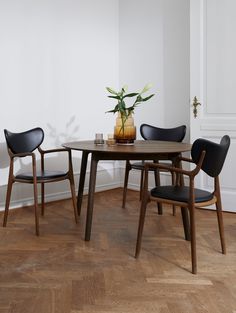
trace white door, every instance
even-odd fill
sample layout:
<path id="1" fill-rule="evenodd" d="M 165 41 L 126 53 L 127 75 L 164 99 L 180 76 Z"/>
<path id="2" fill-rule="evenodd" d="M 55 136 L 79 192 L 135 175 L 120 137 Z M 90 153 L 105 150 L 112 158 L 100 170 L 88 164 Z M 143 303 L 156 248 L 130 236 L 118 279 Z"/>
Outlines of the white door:
<path id="1" fill-rule="evenodd" d="M 227 211 L 236 211 L 236 0 L 191 0 L 190 13 L 190 69 L 191 83 L 190 93 L 191 97 L 190 114 L 190 132 L 191 142 L 200 137 L 219 142 L 221 137 L 227 133 L 231 138 L 231 145 L 221 176 L 221 186 L 223 209 Z M 202 173 L 197 185 L 212 190 L 212 180 Z M 193 111 L 193 102 L 195 96 L 195 101 L 201 103 L 201 105 L 197 105 L 195 115 Z"/>

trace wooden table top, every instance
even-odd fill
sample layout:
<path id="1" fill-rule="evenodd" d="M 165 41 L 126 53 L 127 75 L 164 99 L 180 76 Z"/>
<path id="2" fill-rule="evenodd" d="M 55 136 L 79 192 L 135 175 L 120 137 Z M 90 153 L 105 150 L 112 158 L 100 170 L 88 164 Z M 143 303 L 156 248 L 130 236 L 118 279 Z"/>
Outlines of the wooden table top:
<path id="1" fill-rule="evenodd" d="M 77 141 L 65 143 L 62 146 L 74 150 L 92 152 L 105 154 L 103 153 L 113 154 L 111 153 L 120 154 L 160 154 L 179 153 L 189 151 L 191 150 L 191 144 L 175 142 L 165 141 L 136 140 L 133 145 L 117 145 L 109 146 L 105 143 L 101 145 L 96 145 L 93 140 L 87 141 Z"/>

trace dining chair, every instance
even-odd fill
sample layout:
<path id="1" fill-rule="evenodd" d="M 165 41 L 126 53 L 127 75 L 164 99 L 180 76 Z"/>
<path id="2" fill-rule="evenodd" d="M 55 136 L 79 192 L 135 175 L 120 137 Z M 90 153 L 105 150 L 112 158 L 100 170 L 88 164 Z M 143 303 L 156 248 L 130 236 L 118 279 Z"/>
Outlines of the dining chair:
<path id="1" fill-rule="evenodd" d="M 184 125 L 172 128 L 161 128 L 157 127 L 147 124 L 142 124 L 140 127 L 140 134 L 144 140 L 154 140 L 167 141 L 180 142 L 184 139 L 186 132 L 186 126 Z M 123 200 L 122 207 L 125 208 L 127 193 L 128 181 L 129 177 L 129 173 L 132 169 L 141 171 L 140 186 L 140 198 L 141 200 L 143 185 L 144 187 L 144 167 L 145 161 L 130 163 L 129 159 L 126 163 L 124 183 L 123 194 Z M 160 186 L 160 172 L 165 170 L 154 169 L 150 168 L 150 169 L 154 174 L 155 184 Z M 158 203 L 158 214 L 162 214 L 162 205 Z M 171 173 L 172 180 L 172 184 L 174 184 L 175 176 L 174 178 L 174 173 Z M 175 215 L 175 208 L 173 205 L 173 215 Z M 152 160 L 157 164 L 160 160 Z M 170 164 L 170 166 L 173 165 L 173 160 Z M 166 162 L 165 165 L 169 165 Z"/>
<path id="2" fill-rule="evenodd" d="M 191 247 L 192 273 L 197 274 L 196 241 L 195 218 L 195 208 L 209 206 L 215 203 L 217 215 L 219 231 L 221 243 L 222 253 L 225 254 L 226 250 L 224 235 L 221 196 L 220 190 L 219 175 L 222 169 L 230 144 L 230 136 L 224 135 L 219 144 L 202 138 L 198 139 L 193 143 L 191 151 L 191 158 L 180 157 L 179 162 L 183 161 L 188 162 L 193 164 L 193 169 L 189 170 L 185 170 L 177 167 L 168 167 L 163 165 L 151 163 L 146 163 L 145 166 L 144 190 L 142 198 L 139 222 L 135 256 L 137 259 L 140 253 L 142 236 L 146 212 L 147 203 L 152 200 L 161 203 L 173 204 L 180 207 L 188 208 L 190 219 Z M 158 186 L 148 191 L 148 173 L 151 168 L 164 169 L 176 173 L 177 177 L 174 185 Z M 213 178 L 214 182 L 213 186 L 213 191 L 195 188 L 195 178 L 201 169 L 209 176 Z M 181 182 L 181 175 L 188 177 L 189 181 L 188 186 L 184 186 Z"/>
<path id="3" fill-rule="evenodd" d="M 69 180 L 73 204 L 75 221 L 78 222 L 78 218 L 76 206 L 76 198 L 74 180 L 72 162 L 71 150 L 63 148 L 58 149 L 44 150 L 40 147 L 44 139 L 44 132 L 42 128 L 37 127 L 20 133 L 13 133 L 8 130 L 4 130 L 10 161 L 9 174 L 6 198 L 3 226 L 5 227 L 7 223 L 11 194 L 13 182 L 33 184 L 34 201 L 35 227 L 36 235 L 39 236 L 39 225 L 38 202 L 38 198 L 37 183 L 41 184 L 41 214 L 43 217 L 44 213 L 45 183 L 57 182 L 68 179 Z M 56 153 L 66 152 L 68 155 L 68 171 L 51 171 L 45 169 L 45 155 L 57 152 Z M 32 170 L 28 172 L 16 174 L 14 172 L 14 161 L 18 158 L 23 158 L 25 157 L 30 157 L 32 161 Z M 36 155 L 34 151 L 38 149 L 40 156 L 41 165 L 39 170 L 36 169 Z"/>

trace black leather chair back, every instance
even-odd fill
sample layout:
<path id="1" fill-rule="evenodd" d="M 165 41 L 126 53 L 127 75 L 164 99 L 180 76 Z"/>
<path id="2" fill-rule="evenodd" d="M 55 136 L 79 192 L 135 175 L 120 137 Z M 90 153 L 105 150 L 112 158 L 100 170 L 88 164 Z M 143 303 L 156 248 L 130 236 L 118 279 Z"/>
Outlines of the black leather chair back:
<path id="1" fill-rule="evenodd" d="M 191 155 L 194 162 L 197 163 L 200 157 L 202 151 L 206 151 L 206 153 L 202 166 L 202 170 L 212 177 L 216 177 L 220 174 L 230 145 L 230 138 L 228 135 L 224 135 L 226 136 L 223 136 L 219 144 L 202 138 L 196 140 L 193 144 L 191 151 Z"/>
<path id="2" fill-rule="evenodd" d="M 140 127 L 140 132 L 142 137 L 146 140 L 156 140 L 169 141 L 180 142 L 184 139 L 186 132 L 186 127 L 187 126 L 183 125 L 173 128 L 160 128 L 150 125 L 146 124 L 142 124 Z"/>
<path id="3" fill-rule="evenodd" d="M 18 133 L 13 133 L 5 129 L 4 128 L 4 132 L 7 144 L 9 149 L 14 153 L 25 153 L 34 151 L 34 150 L 40 146 L 43 141 L 44 137 L 44 133 L 42 129 L 38 127 L 24 132 Z"/>

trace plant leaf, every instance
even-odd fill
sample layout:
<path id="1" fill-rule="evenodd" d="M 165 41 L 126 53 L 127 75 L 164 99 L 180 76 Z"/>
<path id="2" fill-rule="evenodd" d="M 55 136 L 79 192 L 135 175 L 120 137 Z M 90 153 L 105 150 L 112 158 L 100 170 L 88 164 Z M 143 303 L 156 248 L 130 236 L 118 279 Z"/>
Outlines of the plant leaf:
<path id="1" fill-rule="evenodd" d="M 138 95 L 140 93 L 131 93 L 126 95 L 122 98 L 130 97 L 133 97 Z"/>
<path id="2" fill-rule="evenodd" d="M 152 84 L 150 83 L 148 84 L 146 84 L 140 94 L 142 94 L 148 91 L 152 86 Z"/>
<path id="3" fill-rule="evenodd" d="M 129 86 L 125 85 L 121 88 L 125 91 L 123 92 L 127 92 L 128 88 L 128 87 Z"/>
<path id="4" fill-rule="evenodd" d="M 118 99 L 119 101 L 120 97 L 118 96 L 107 96 L 110 98 Z"/>
<path id="5" fill-rule="evenodd" d="M 146 101 L 150 99 L 150 98 L 154 96 L 154 94 L 151 95 L 145 98 L 142 98 L 142 101 Z"/>
<path id="6" fill-rule="evenodd" d="M 112 94 L 118 95 L 118 92 L 117 92 L 113 89 L 109 87 L 106 87 L 106 90 Z"/>
<path id="7" fill-rule="evenodd" d="M 114 109 L 112 110 L 107 111 L 104 113 L 116 113 L 118 111 Z"/>

